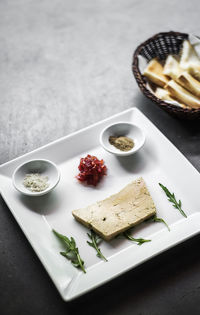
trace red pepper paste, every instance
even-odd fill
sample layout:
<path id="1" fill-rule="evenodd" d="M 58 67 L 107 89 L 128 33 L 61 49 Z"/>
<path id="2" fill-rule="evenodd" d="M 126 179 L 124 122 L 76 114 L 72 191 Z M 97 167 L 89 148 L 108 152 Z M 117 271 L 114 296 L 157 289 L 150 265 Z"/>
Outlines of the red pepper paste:
<path id="1" fill-rule="evenodd" d="M 107 169 L 107 168 L 104 163 L 104 161 L 103 159 L 99 160 L 96 156 L 92 156 L 88 154 L 85 158 L 81 158 L 80 161 L 78 168 L 80 172 L 76 177 L 79 181 L 83 182 L 85 181 L 88 183 L 87 184 L 96 186 L 103 176 L 106 175 Z"/>

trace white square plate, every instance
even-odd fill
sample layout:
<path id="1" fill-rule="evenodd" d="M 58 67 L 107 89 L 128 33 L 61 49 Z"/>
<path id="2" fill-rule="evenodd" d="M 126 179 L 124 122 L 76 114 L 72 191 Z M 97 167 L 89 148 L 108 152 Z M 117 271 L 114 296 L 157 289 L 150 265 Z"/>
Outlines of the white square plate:
<path id="1" fill-rule="evenodd" d="M 199 198 L 200 177 L 198 172 L 188 161 L 150 121 L 137 108 L 132 108 L 52 143 L 5 164 L 0 167 L 0 184 L 1 194 L 30 243 L 46 269 L 64 300 L 69 301 L 106 282 L 171 247 L 198 233 L 200 229 Z M 135 236 L 153 240 L 140 246 L 125 239 L 116 239 L 108 243 L 104 242 L 100 245 L 103 253 L 109 261 L 105 262 L 97 258 L 95 250 L 86 244 L 88 230 L 72 218 L 71 210 L 86 206 L 117 192 L 130 182 L 141 176 L 144 178 L 156 206 L 158 217 L 162 217 L 170 226 L 170 233 L 163 223 L 144 223 L 133 230 Z M 13 172 L 18 165 L 29 160 L 38 158 L 50 159 L 57 164 L 61 172 L 61 181 L 54 191 L 42 197 L 28 197 L 22 195 L 14 189 L 11 179 Z M 99 144 L 99 135 L 102 129 L 108 125 L 120 121 L 132 122 L 141 127 L 146 135 L 146 141 L 144 147 L 134 155 L 127 157 L 117 157 L 105 151 Z M 108 173 L 97 187 L 90 187 L 79 183 L 75 176 L 77 175 L 80 158 L 88 154 L 95 155 L 99 158 L 103 158 L 108 169 Z M 86 274 L 75 268 L 63 257 L 59 253 L 62 248 L 60 243 L 52 233 L 52 228 L 63 234 L 75 238 L 81 256 L 85 262 Z M 159 186 L 160 181 L 182 201 L 183 208 L 188 217 L 184 218 L 167 199 L 164 193 Z"/>

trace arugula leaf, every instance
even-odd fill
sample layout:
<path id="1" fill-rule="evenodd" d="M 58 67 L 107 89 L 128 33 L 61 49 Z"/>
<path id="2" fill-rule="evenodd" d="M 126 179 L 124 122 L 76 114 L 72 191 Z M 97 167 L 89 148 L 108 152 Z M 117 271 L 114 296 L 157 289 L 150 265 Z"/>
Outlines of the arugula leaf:
<path id="1" fill-rule="evenodd" d="M 146 242 L 150 242 L 152 240 L 149 240 L 141 238 L 134 238 L 127 232 L 129 231 L 125 231 L 123 234 L 123 236 L 127 239 L 131 241 L 137 242 L 138 244 L 136 245 L 141 245 Z"/>
<path id="2" fill-rule="evenodd" d="M 97 258 L 98 257 L 104 260 L 104 261 L 108 261 L 107 260 L 102 253 L 99 247 L 98 246 L 102 240 L 93 230 L 90 230 L 91 234 L 87 233 L 88 236 L 92 242 L 87 241 L 88 245 L 92 247 L 96 250 L 97 254 Z"/>
<path id="3" fill-rule="evenodd" d="M 178 209 L 183 216 L 187 218 L 187 216 L 183 210 L 182 209 L 182 204 L 180 200 L 178 202 L 176 199 L 175 194 L 170 192 L 167 188 L 168 187 L 166 187 L 160 183 L 159 184 L 160 186 L 163 190 L 168 198 L 168 200 L 172 203 L 173 203 L 174 208 Z"/>
<path id="4" fill-rule="evenodd" d="M 165 224 L 168 230 L 169 232 L 170 230 L 170 229 L 168 225 L 164 220 L 165 219 L 159 218 L 155 215 L 154 216 L 146 220 L 146 222 L 160 222 Z"/>
<path id="5" fill-rule="evenodd" d="M 62 252 L 60 252 L 60 254 L 70 260 L 74 267 L 78 268 L 79 267 L 81 268 L 84 273 L 86 273 L 84 266 L 84 261 L 81 259 L 78 248 L 76 247 L 76 243 L 73 237 L 69 238 L 53 230 L 53 232 L 60 241 L 65 245 L 66 249 L 66 251 Z"/>

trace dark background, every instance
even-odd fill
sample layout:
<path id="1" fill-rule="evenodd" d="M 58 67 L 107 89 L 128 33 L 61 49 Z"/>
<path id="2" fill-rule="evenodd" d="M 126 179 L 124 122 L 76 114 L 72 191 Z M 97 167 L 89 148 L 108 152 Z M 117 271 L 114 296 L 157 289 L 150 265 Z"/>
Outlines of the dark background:
<path id="1" fill-rule="evenodd" d="M 0 1 L 0 164 L 8 161 L 62 136 L 133 106 L 137 106 L 175 145 L 190 161 L 200 171 L 200 123 L 179 121 L 171 117 L 142 96 L 132 75 L 131 62 L 133 51 L 139 43 L 157 32 L 171 30 L 189 32 L 199 35 L 198 31 L 200 6 L 198 1 L 169 1 L 105 0 L 65 1 L 33 0 Z M 177 315 L 200 314 L 200 266 L 199 235 L 162 254 L 120 277 L 72 302 L 63 302 L 43 267 L 4 202 L 0 198 L 0 314 L 5 315 L 82 314 L 98 314 Z"/>

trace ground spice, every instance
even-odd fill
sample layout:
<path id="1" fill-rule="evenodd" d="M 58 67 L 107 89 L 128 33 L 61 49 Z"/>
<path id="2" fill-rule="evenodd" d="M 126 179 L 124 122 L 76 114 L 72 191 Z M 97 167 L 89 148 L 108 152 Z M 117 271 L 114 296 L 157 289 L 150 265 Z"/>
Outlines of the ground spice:
<path id="1" fill-rule="evenodd" d="M 109 139 L 110 144 L 115 146 L 118 149 L 122 151 L 127 151 L 131 150 L 134 146 L 134 143 L 132 139 L 128 137 L 122 136 L 117 136 L 119 137 L 114 136 L 110 136 Z"/>

